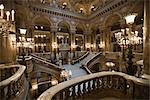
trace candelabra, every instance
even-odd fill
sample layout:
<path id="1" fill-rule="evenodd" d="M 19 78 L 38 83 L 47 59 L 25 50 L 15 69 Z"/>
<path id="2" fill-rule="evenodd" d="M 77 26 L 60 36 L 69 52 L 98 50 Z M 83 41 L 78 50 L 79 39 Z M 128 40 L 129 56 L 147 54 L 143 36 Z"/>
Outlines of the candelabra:
<path id="1" fill-rule="evenodd" d="M 128 28 L 122 29 L 121 28 L 121 32 L 119 32 L 115 33 L 115 36 L 119 45 L 123 47 L 122 59 L 125 61 L 126 61 L 125 48 L 128 47 L 128 51 L 127 56 L 128 60 L 127 58 L 128 67 L 127 70 L 128 74 L 133 75 L 134 75 L 133 70 L 134 70 L 133 67 L 133 63 L 132 59 L 134 58 L 132 49 L 133 45 L 137 44 L 141 44 L 142 42 L 142 38 L 138 36 L 138 31 L 136 31 L 132 32 L 132 25 L 134 22 L 134 20 L 137 14 L 132 14 L 127 16 L 126 15 L 125 19 L 128 26 Z"/>

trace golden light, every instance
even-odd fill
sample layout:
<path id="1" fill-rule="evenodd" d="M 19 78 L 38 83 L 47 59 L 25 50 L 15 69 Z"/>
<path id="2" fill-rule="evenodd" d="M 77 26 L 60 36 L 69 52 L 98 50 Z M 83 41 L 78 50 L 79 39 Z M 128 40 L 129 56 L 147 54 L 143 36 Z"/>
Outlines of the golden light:
<path id="1" fill-rule="evenodd" d="M 14 47 L 16 44 L 16 34 L 9 34 L 9 38 L 12 46 Z"/>
<path id="2" fill-rule="evenodd" d="M 137 15 L 138 14 L 135 13 L 128 15 L 124 17 L 126 21 L 127 24 L 133 24 L 134 22 L 134 20 Z"/>
<path id="3" fill-rule="evenodd" d="M 99 45 L 100 48 L 104 48 L 105 46 L 105 42 L 103 41 L 101 41 Z"/>
<path id="4" fill-rule="evenodd" d="M 68 4 L 65 2 L 64 1 L 63 6 L 66 6 Z"/>
<path id="5" fill-rule="evenodd" d="M 20 34 L 21 34 L 25 35 L 26 33 L 26 29 L 20 29 Z"/>
<path id="6" fill-rule="evenodd" d="M 52 79 L 51 84 L 53 85 L 57 85 L 58 84 L 58 80 L 54 79 Z"/>
<path id="7" fill-rule="evenodd" d="M 4 9 L 4 5 L 2 3 L 0 6 L 0 9 Z"/>
<path id="8" fill-rule="evenodd" d="M 38 89 L 38 84 L 33 84 L 32 86 L 32 90 L 34 90 Z"/>
<path id="9" fill-rule="evenodd" d="M 106 66 L 111 67 L 112 67 L 116 65 L 112 62 L 106 62 Z"/>
<path id="10" fill-rule="evenodd" d="M 76 46 L 74 42 L 71 46 L 72 48 L 76 48 Z"/>
<path id="11" fill-rule="evenodd" d="M 58 46 L 56 42 L 53 42 L 52 45 L 53 48 L 58 48 Z"/>
<path id="12" fill-rule="evenodd" d="M 86 43 L 85 47 L 86 45 L 86 48 L 90 48 L 91 47 L 90 43 Z"/>

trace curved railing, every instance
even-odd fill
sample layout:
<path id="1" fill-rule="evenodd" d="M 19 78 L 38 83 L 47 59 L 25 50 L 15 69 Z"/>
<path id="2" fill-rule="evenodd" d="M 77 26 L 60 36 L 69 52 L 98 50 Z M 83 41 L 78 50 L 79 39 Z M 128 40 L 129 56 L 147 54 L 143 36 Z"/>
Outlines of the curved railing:
<path id="1" fill-rule="evenodd" d="M 86 57 L 88 56 L 89 52 L 87 52 L 81 56 L 77 59 L 72 61 L 72 64 L 74 64 L 80 61 Z"/>
<path id="2" fill-rule="evenodd" d="M 109 96 L 114 97 L 118 97 L 126 99 L 144 99 L 144 100 L 149 98 L 149 89 L 150 85 L 149 82 L 150 80 L 147 80 L 128 75 L 124 73 L 118 72 L 101 72 L 93 74 L 92 74 L 79 77 L 76 78 L 68 81 L 63 82 L 47 90 L 43 93 L 41 94 L 37 100 L 70 100 L 76 98 L 80 98 L 84 97 L 85 100 L 87 96 L 88 100 L 89 98 L 86 94 L 94 93 L 94 96 L 90 99 L 96 99 L 95 97 L 101 98 L 105 95 L 107 97 Z M 108 93 L 111 91 L 113 93 Z"/>
<path id="3" fill-rule="evenodd" d="M 22 65 L 12 65 L 8 66 L 2 65 L 0 66 L 0 70 L 2 70 L 1 72 L 1 76 L 3 76 L 3 74 L 7 72 L 7 74 L 10 74 L 10 77 L 6 77 L 6 79 L 2 80 L 0 83 L 0 95 L 1 93 L 0 97 L 2 100 L 6 100 L 12 98 L 10 99 L 17 98 L 21 98 L 21 94 L 23 97 L 22 93 L 23 94 L 25 90 L 24 89 L 24 78 L 25 78 L 24 74 L 26 67 Z"/>
<path id="4" fill-rule="evenodd" d="M 23 58 L 18 58 L 17 61 L 19 64 L 27 66 L 26 67 L 26 73 L 30 73 L 34 70 L 33 69 L 32 56 L 25 56 L 25 61 L 23 61 Z"/>
<path id="5" fill-rule="evenodd" d="M 47 64 L 51 66 L 56 69 L 65 69 L 61 67 L 51 63 L 51 61 L 46 59 L 47 58 L 40 57 L 32 54 L 31 56 L 34 58 L 32 59 L 34 59 Z"/>
<path id="6" fill-rule="evenodd" d="M 90 74 L 93 73 L 89 70 L 89 66 L 91 66 L 91 64 L 95 63 L 96 59 L 100 59 L 99 58 L 102 53 L 97 53 L 96 55 L 91 58 L 87 61 L 86 60 L 85 64 L 82 65 L 83 69 L 84 67 L 86 71 Z"/>
<path id="7" fill-rule="evenodd" d="M 38 66 L 39 69 L 40 67 L 41 72 L 44 72 L 49 73 L 55 76 L 58 80 L 62 80 L 61 76 L 60 76 L 62 71 L 65 69 L 61 66 L 56 65 L 51 63 L 50 61 L 45 58 L 40 57 L 32 54 L 33 62 L 36 67 Z"/>
<path id="8" fill-rule="evenodd" d="M 51 52 L 46 52 L 44 53 L 32 53 L 35 55 L 45 58 L 50 59 L 51 55 Z"/>

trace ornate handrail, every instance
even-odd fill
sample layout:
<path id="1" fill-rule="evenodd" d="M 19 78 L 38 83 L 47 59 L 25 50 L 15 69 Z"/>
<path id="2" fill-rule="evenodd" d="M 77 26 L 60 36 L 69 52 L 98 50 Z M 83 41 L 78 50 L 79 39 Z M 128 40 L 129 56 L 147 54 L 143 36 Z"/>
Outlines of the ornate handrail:
<path id="1" fill-rule="evenodd" d="M 37 60 L 51 66 L 55 69 L 59 69 L 63 70 L 64 68 L 61 67 L 51 63 L 50 61 L 45 58 L 40 57 L 32 54 L 31 57 L 32 55 L 33 59 Z"/>
<path id="2" fill-rule="evenodd" d="M 88 68 L 89 65 L 96 59 L 101 55 L 99 54 L 103 54 L 101 53 L 97 53 L 96 55 L 91 58 L 87 61 L 86 61 L 85 65 L 84 63 L 82 67 L 86 69 L 86 70 L 90 75 L 92 73 Z"/>
<path id="3" fill-rule="evenodd" d="M 73 63 L 74 64 L 80 61 L 86 57 L 88 56 L 89 52 L 86 52 L 85 54 L 78 58 L 79 59 L 73 60 L 72 64 Z"/>
<path id="4" fill-rule="evenodd" d="M 10 70 L 12 72 L 12 68 L 13 68 L 15 72 L 12 73 L 6 73 L 11 75 L 12 74 L 14 74 L 13 75 L 6 79 L 0 82 L 0 94 L 1 92 L 0 98 L 3 100 L 3 99 L 6 100 L 11 98 L 12 99 L 18 99 L 25 98 L 25 90 L 26 90 L 28 89 L 23 87 L 25 87 L 25 78 L 24 74 L 26 67 L 22 65 L 11 65 L 7 66 L 3 65 L 0 67 L 1 71 L 2 69 L 6 69 L 7 71 Z M 18 68 L 17 70 L 16 72 L 16 68 Z"/>
<path id="5" fill-rule="evenodd" d="M 132 95 L 131 98 L 133 98 L 133 95 L 135 96 L 137 91 L 135 92 L 135 86 L 139 86 L 141 85 L 143 86 L 142 88 L 147 90 L 149 89 L 145 86 L 150 86 L 149 81 L 150 80 L 147 80 L 143 79 L 128 75 L 124 73 L 118 72 L 98 72 L 100 73 L 96 73 L 79 77 L 76 78 L 68 81 L 63 82 L 55 86 L 50 88 L 43 93 L 41 94 L 37 100 L 43 100 L 60 99 L 69 98 L 81 95 L 83 95 L 88 92 L 92 90 L 98 89 L 100 88 L 105 89 L 103 88 L 108 88 L 110 89 L 115 88 L 115 90 L 121 91 L 125 92 L 128 96 Z M 136 87 L 136 89 L 141 89 L 139 92 L 144 92 L 142 91 L 141 87 L 140 88 Z M 135 93 L 133 94 L 133 90 Z M 147 92 L 146 90 L 145 92 Z M 143 95 L 145 95 L 144 93 Z M 122 83 L 119 83 L 120 82 Z M 76 88 L 77 87 L 79 88 Z M 147 88 L 144 88 L 145 87 Z"/>
<path id="6" fill-rule="evenodd" d="M 21 65 L 11 65 L 9 66 L 1 66 L 0 69 L 9 68 L 17 68 L 18 67 L 19 68 L 17 72 L 13 75 L 7 79 L 0 82 L 0 88 L 2 86 L 6 86 L 7 85 L 13 81 L 16 81 L 20 78 L 18 77 L 22 77 L 21 76 L 24 72 L 26 68 L 25 66 Z"/>

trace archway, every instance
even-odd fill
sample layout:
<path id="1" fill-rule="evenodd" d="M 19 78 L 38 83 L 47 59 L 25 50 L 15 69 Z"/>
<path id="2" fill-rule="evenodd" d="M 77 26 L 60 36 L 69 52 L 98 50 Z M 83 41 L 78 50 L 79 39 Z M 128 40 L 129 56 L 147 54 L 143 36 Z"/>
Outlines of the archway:
<path id="1" fill-rule="evenodd" d="M 116 41 L 115 38 L 114 32 L 119 31 L 120 31 L 121 27 L 120 22 L 121 18 L 122 17 L 117 14 L 113 14 L 113 15 L 107 17 L 105 21 L 105 49 L 109 51 L 114 51 L 114 52 L 122 50 L 120 48 L 120 47 Z"/>
<path id="2" fill-rule="evenodd" d="M 35 43 L 35 52 L 50 52 L 51 50 L 51 36 L 50 32 L 51 28 L 50 30 L 51 22 L 49 19 L 49 18 L 41 16 L 36 16 L 33 20 L 33 26 L 34 24 L 33 28 L 34 26 L 34 31 L 33 35 Z"/>
<path id="3" fill-rule="evenodd" d="M 80 48 L 80 50 L 83 50 L 84 48 L 84 32 L 85 30 L 83 25 L 79 24 L 76 26 L 75 42 L 76 47 Z"/>
<path id="4" fill-rule="evenodd" d="M 68 62 L 68 58 L 70 58 L 69 55 L 70 57 L 70 53 L 68 52 L 70 52 L 71 38 L 70 31 L 70 27 L 69 23 L 65 22 L 67 21 L 62 21 L 60 22 L 59 22 L 57 26 L 58 26 L 57 33 L 57 39 L 58 49 L 59 53 L 58 53 L 60 58 L 62 58 L 63 64 L 69 63 Z"/>
<path id="5" fill-rule="evenodd" d="M 100 39 L 100 31 L 98 25 L 94 26 L 91 28 L 92 35 L 91 36 L 91 51 L 95 50 L 99 50 L 100 48 L 99 49 Z"/>

